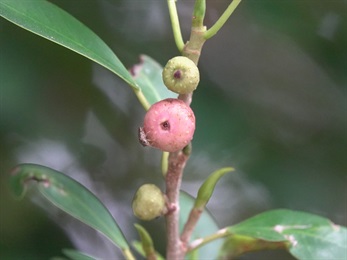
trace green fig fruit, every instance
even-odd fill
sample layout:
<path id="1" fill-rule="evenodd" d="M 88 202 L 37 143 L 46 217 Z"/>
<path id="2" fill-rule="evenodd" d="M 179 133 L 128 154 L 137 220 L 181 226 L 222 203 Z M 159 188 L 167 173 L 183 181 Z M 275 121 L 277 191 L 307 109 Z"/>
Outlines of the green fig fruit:
<path id="1" fill-rule="evenodd" d="M 193 92 L 197 88 L 200 78 L 199 70 L 193 61 L 186 57 L 182 56 L 178 56 L 169 60 L 163 70 L 162 75 L 163 80 L 166 87 L 170 90 L 176 93 L 181 94 L 187 94 Z"/>

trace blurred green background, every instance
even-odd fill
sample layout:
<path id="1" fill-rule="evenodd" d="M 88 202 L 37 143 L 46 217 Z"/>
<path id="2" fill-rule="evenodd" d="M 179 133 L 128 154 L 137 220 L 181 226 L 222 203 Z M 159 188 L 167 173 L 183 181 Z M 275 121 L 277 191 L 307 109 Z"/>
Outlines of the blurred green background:
<path id="1" fill-rule="evenodd" d="M 346 94 L 347 72 L 347 2 L 342 0 L 265 0 L 244 0 L 222 30 L 205 44 L 199 65 L 201 72 L 201 84 L 195 93 L 192 106 L 197 118 L 197 128 L 193 143 L 193 155 L 187 166 L 182 188 L 194 196 L 200 184 L 212 171 L 225 166 L 234 166 L 238 171 L 223 178 L 208 207 L 222 228 L 269 209 L 282 208 L 306 211 L 326 217 L 338 224 L 347 226 L 347 98 Z M 48 215 L 36 205 L 43 203 L 36 193 L 19 202 L 12 197 L 7 183 L 10 169 L 20 162 L 38 163 L 61 171 L 75 178 L 96 193 L 109 208 L 130 241 L 137 238 L 132 224 L 137 220 L 132 216 L 131 201 L 137 187 L 144 183 L 154 183 L 163 187 L 160 169 L 160 152 L 141 146 L 135 138 L 145 112 L 128 86 L 107 70 L 68 50 L 24 30 L 0 18 L 0 208 L 0 259 L 47 259 L 61 254 L 61 248 L 76 247 L 107 260 L 116 250 L 89 229 L 52 208 Z M 178 55 L 173 39 L 166 2 L 162 0 L 54 0 L 53 2 L 87 25 L 109 45 L 128 68 L 137 63 L 140 54 L 149 55 L 163 65 L 172 57 Z M 193 0 L 177 2 L 184 38 L 188 38 Z M 207 1 L 206 26 L 211 26 L 230 1 Z M 152 233 L 160 252 L 164 250 L 163 219 L 144 224 Z M 288 254 L 281 252 L 263 252 L 244 256 L 240 259 L 292 259 Z"/>

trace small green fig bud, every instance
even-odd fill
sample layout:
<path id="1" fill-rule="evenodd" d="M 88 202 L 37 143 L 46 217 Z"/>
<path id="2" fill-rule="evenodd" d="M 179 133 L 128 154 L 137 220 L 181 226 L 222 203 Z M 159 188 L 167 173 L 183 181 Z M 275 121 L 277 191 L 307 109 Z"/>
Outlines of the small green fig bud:
<path id="1" fill-rule="evenodd" d="M 193 61 L 186 57 L 182 56 L 178 56 L 169 60 L 163 70 L 162 75 L 165 86 L 170 90 L 176 93 L 181 94 L 187 94 L 194 91 L 199 83 L 200 77 L 199 71 L 197 67 Z"/>
<path id="2" fill-rule="evenodd" d="M 164 194 L 161 191 L 156 185 L 152 184 L 143 184 L 137 191 L 135 195 L 132 203 L 132 207 L 134 215 L 140 219 L 148 221 L 156 218 L 166 213 L 167 211 Z"/>

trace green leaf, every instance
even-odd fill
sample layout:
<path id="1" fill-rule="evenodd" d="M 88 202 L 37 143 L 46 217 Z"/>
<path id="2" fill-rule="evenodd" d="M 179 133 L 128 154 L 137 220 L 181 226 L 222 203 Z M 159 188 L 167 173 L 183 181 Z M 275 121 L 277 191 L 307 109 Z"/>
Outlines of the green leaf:
<path id="1" fill-rule="evenodd" d="M 63 253 L 71 259 L 74 260 L 96 260 L 96 258 L 81 252 L 77 251 L 78 250 L 68 249 L 62 249 Z"/>
<path id="2" fill-rule="evenodd" d="M 212 195 L 216 185 L 219 179 L 227 173 L 231 171 L 234 171 L 234 168 L 230 167 L 225 167 L 227 168 L 222 168 L 212 173 L 201 186 L 198 192 L 197 199 L 196 197 L 194 208 L 196 208 L 203 209 L 208 202 Z"/>
<path id="3" fill-rule="evenodd" d="M 43 166 L 32 164 L 20 164 L 13 171 L 10 180 L 14 194 L 22 198 L 26 193 L 28 184 L 34 181 L 37 185 L 35 186 L 38 190 L 46 198 L 57 207 L 93 228 L 99 231 L 108 238 L 116 245 L 123 250 L 123 254 L 128 253 L 129 246 L 125 238 L 117 224 L 110 213 L 97 197 L 79 183 L 67 176 L 57 171 Z"/>
<path id="4" fill-rule="evenodd" d="M 140 241 L 136 241 L 136 240 L 132 242 L 132 245 L 139 254 L 145 258 L 146 258 L 146 255 L 143 249 L 142 244 Z M 157 252 L 156 253 L 156 259 L 159 260 L 164 260 L 166 259 Z"/>
<path id="5" fill-rule="evenodd" d="M 152 256 L 156 254 L 155 251 L 152 239 L 151 237 L 145 228 L 138 224 L 134 224 L 134 225 L 138 232 L 140 237 L 143 251 L 144 252 L 147 259 L 149 258 L 153 258 Z"/>
<path id="6" fill-rule="evenodd" d="M 17 0 L 0 0 L 0 15 L 11 22 L 25 29 L 76 52 L 105 67 L 117 75 L 135 89 L 138 88 L 130 74 L 118 58 L 106 44 L 92 31 L 65 11 L 47 1 L 41 0 L 33 0 L 29 1 Z"/>
<path id="7" fill-rule="evenodd" d="M 219 258 L 224 259 L 233 259 L 245 253 L 262 250 L 288 249 L 288 243 L 285 241 L 268 241 L 264 240 L 241 235 L 233 234 L 231 235 L 229 234 L 226 239 L 221 249 L 220 248 Z"/>
<path id="8" fill-rule="evenodd" d="M 287 210 L 275 210 L 263 213 L 249 219 L 227 229 L 231 236 L 240 235 L 267 241 L 278 242 L 282 241 L 287 242 L 290 253 L 299 259 L 346 259 L 347 255 L 347 228 L 333 224 L 331 221 L 322 217 L 307 213 Z"/>
<path id="9" fill-rule="evenodd" d="M 163 69 L 161 65 L 150 57 L 145 55 L 140 55 L 140 63 L 135 65 L 131 68 L 131 72 L 136 82 L 140 88 L 144 96 L 150 105 L 151 105 L 163 99 L 170 98 L 176 98 L 177 94 L 168 90 L 164 84 L 162 78 L 162 71 Z"/>
<path id="10" fill-rule="evenodd" d="M 214 233 L 218 231 L 219 229 L 215 221 L 210 213 L 206 209 L 201 215 L 199 220 L 193 232 L 191 239 L 192 240 L 198 239 Z M 193 197 L 182 191 L 181 190 L 180 197 L 180 216 L 179 220 L 180 226 L 181 233 L 187 220 L 189 216 L 190 210 L 193 208 L 195 200 Z M 201 259 L 202 257 L 205 259 L 217 259 L 218 253 L 218 249 L 222 246 L 222 241 L 216 240 L 196 250 L 199 252 L 192 252 L 193 254 L 197 254 L 197 259 Z"/>

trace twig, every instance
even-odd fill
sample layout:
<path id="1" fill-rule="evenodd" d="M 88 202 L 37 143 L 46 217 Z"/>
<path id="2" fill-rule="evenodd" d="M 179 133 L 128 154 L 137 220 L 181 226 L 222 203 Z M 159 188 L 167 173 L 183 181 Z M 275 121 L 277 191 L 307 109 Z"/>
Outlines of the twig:
<path id="1" fill-rule="evenodd" d="M 187 250 L 190 237 L 201 215 L 203 211 L 202 209 L 198 208 L 193 208 L 190 213 L 189 217 L 184 227 L 181 237 L 182 244 L 184 249 Z"/>
<path id="2" fill-rule="evenodd" d="M 169 157 L 168 170 L 166 177 L 166 195 L 168 200 L 169 206 L 169 211 L 166 216 L 167 242 L 167 260 L 175 260 L 184 258 L 184 254 L 181 241 L 180 242 L 179 231 L 179 192 L 184 168 L 189 157 L 190 156 L 186 154 L 182 151 L 174 153 L 170 153 Z"/>

